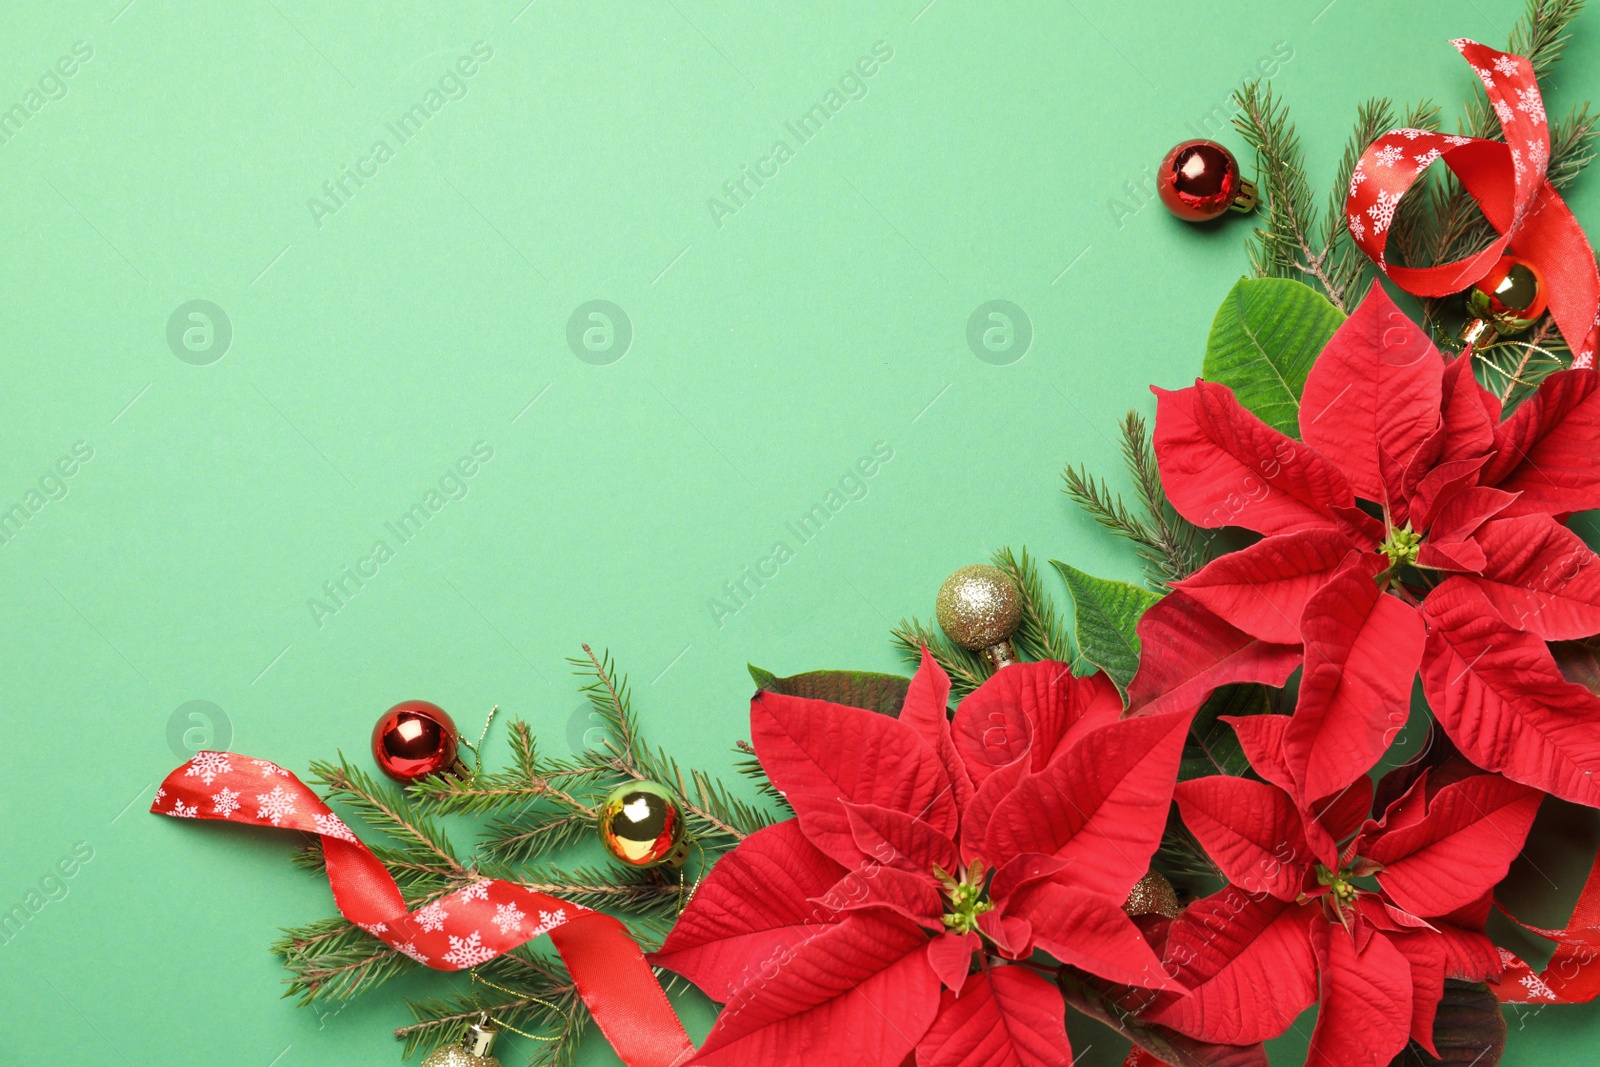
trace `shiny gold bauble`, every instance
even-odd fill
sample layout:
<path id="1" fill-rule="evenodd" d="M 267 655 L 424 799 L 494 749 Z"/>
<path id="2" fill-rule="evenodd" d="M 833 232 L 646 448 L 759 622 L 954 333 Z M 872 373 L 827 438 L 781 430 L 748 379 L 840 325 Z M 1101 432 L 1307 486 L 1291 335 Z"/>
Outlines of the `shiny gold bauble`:
<path id="1" fill-rule="evenodd" d="M 649 780 L 623 783 L 611 791 L 599 807 L 598 828 L 602 844 L 618 860 L 631 866 L 644 868 L 662 865 L 681 866 L 688 854 L 683 813 L 677 799 L 663 787 Z"/>
<path id="2" fill-rule="evenodd" d="M 942 585 L 936 598 L 936 615 L 940 627 L 953 642 L 967 649 L 986 650 L 1007 642 L 1019 625 L 1024 607 L 1021 592 L 1006 572 L 991 565 L 974 565 L 957 569 Z"/>
<path id="3" fill-rule="evenodd" d="M 1134 885 L 1123 907 L 1127 914 L 1134 917 L 1151 914 L 1158 914 L 1170 918 L 1176 917 L 1181 909 L 1174 887 L 1166 878 L 1157 872 L 1151 870 Z"/>
<path id="4" fill-rule="evenodd" d="M 489 1022 L 487 1014 L 480 1014 L 479 1019 L 470 1026 L 466 1034 L 460 1041 L 440 1048 L 429 1054 L 422 1062 L 421 1067 L 502 1067 L 501 1061 L 491 1053 L 498 1030 Z"/>
<path id="5" fill-rule="evenodd" d="M 1531 327 L 1544 313 L 1547 307 L 1547 293 L 1541 274 L 1531 263 L 1513 255 L 1504 255 L 1487 275 L 1467 291 L 1467 308 L 1474 318 L 1487 321 L 1500 334 L 1520 333 Z"/>

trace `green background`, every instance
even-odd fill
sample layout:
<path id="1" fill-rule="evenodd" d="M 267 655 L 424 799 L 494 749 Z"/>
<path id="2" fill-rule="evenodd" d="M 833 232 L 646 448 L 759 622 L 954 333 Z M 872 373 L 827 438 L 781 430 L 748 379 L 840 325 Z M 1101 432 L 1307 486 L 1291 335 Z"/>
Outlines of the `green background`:
<path id="1" fill-rule="evenodd" d="M 1245 266 L 1246 222 L 1190 229 L 1136 192 L 1168 146 L 1218 123 L 1233 88 L 1265 59 L 1292 105 L 1316 175 L 1330 174 L 1360 98 L 1461 100 L 1471 83 L 1448 38 L 1504 43 L 1517 2 L 1063 3 L 819 0 L 774 11 L 722 0 L 427 4 L 106 2 L 8 5 L 0 72 L 0 109 L 21 102 L 79 41 L 93 55 L 0 146 L 4 387 L 0 392 L 0 511 L 43 486 L 57 493 L 0 550 L 4 604 L 0 911 L 21 902 L 78 842 L 94 855 L 0 952 L 0 1058 L 7 1062 L 274 1067 L 399 1062 L 389 1029 L 410 1020 L 401 999 L 464 985 L 464 978 L 422 975 L 321 1015 L 278 999 L 283 972 L 266 948 L 278 929 L 332 912 L 326 885 L 290 868 L 291 839 L 149 816 L 153 785 L 177 762 L 168 725 L 206 700 L 226 715 L 231 747 L 296 769 L 341 749 L 360 758 L 377 712 L 407 696 L 437 700 L 474 735 L 490 704 L 527 719 L 557 749 L 586 726 L 565 660 L 584 640 L 615 652 L 654 740 L 716 771 L 745 727 L 749 661 L 785 674 L 822 666 L 894 669 L 887 627 L 905 614 L 927 615 L 942 576 L 1009 543 L 1112 577 L 1135 578 L 1135 558 L 1068 508 L 1058 474 L 1069 458 L 1114 473 L 1116 418 L 1196 375 L 1211 314 Z M 1510 1064 L 1589 1063 L 1600 1012 L 1579 1006 L 1514 1019 Z M 1013 300 L 1032 322 L 1032 346 L 1008 366 L 978 360 L 965 340 L 968 315 L 992 299 Z M 632 346 L 607 366 L 577 358 L 565 339 L 569 315 L 594 298 L 626 310 Z M 404 546 L 385 530 L 479 441 L 494 455 Z M 1553 111 L 1599 90 L 1600 10 L 1582 20 L 1551 94 Z M 785 531 L 881 441 L 894 455 L 808 544 Z M 785 130 L 878 43 L 893 55 L 807 144 Z M 233 332 L 226 352 L 169 347 L 168 317 L 197 298 L 220 306 Z M 492 53 L 404 146 L 388 128 L 481 41 Z M 719 225 L 707 202 L 782 137 L 794 156 Z M 782 539 L 794 555 L 720 625 L 711 601 Z M 333 613 L 307 605 L 382 538 L 395 554 Z M 382 138 L 393 156 L 318 213 L 308 203 Z M 1076 1028 L 1080 1064 L 1119 1063 L 1122 1047 L 1106 1030 Z M 1600 183 L 1589 177 L 1571 200 L 1581 220 L 1600 225 Z M 60 484 L 46 477 L 79 441 L 93 456 Z M 585 1062 L 614 1062 L 595 1040 Z M 698 1035 L 710 1014 L 684 1007 Z"/>

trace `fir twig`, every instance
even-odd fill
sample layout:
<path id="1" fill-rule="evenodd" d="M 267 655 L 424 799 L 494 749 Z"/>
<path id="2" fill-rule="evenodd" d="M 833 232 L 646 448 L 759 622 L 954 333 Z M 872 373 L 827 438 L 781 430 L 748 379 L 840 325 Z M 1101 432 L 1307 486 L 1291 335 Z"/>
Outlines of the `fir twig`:
<path id="1" fill-rule="evenodd" d="M 1011 577 L 1022 594 L 1023 612 L 1020 624 L 1012 639 L 1017 652 L 1027 660 L 1054 660 L 1070 664 L 1075 662 L 1076 655 L 1067 634 L 1066 626 L 1045 590 L 1036 565 L 1025 549 L 1016 554 L 1009 548 L 1002 548 L 993 554 L 992 562 Z"/>
<path id="2" fill-rule="evenodd" d="M 1085 466 L 1067 466 L 1063 473 L 1065 492 L 1101 526 L 1133 542 L 1145 565 L 1146 583 L 1152 590 L 1163 593 L 1204 564 L 1205 556 L 1199 529 L 1177 514 L 1167 502 L 1146 421 L 1132 410 L 1125 417 L 1121 429 L 1122 451 L 1143 515 L 1135 513 L 1105 481 L 1090 475 Z"/>
<path id="3" fill-rule="evenodd" d="M 950 678 L 953 696 L 959 697 L 977 688 L 995 672 L 991 663 L 979 653 L 961 647 L 950 641 L 936 625 L 913 618 L 902 620 L 891 629 L 892 640 L 902 658 L 908 663 L 914 665 L 920 662 L 922 649 L 925 645 L 935 660 Z"/>

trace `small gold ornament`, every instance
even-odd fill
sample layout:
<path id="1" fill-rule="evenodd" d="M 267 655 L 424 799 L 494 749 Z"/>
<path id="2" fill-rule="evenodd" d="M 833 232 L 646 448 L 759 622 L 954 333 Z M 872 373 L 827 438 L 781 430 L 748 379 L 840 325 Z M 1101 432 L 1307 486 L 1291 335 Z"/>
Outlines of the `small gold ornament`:
<path id="1" fill-rule="evenodd" d="M 458 1042 L 440 1048 L 429 1054 L 422 1062 L 421 1067 L 502 1067 L 500 1060 L 491 1053 L 498 1031 L 490 1021 L 487 1013 L 480 1013 L 479 1018 L 469 1027 L 465 1036 Z"/>
<path id="2" fill-rule="evenodd" d="M 942 585 L 936 598 L 936 615 L 940 627 L 951 640 L 962 647 L 984 653 L 998 669 L 1017 661 L 1009 639 L 1019 625 L 1023 610 L 1022 593 L 1006 572 L 991 565 L 973 565 L 957 569 Z"/>
<path id="3" fill-rule="evenodd" d="M 689 853 L 682 810 L 676 798 L 662 786 L 650 781 L 636 781 L 622 784 L 611 791 L 599 807 L 598 826 L 601 842 L 615 858 L 631 866 L 644 868 L 658 866 L 682 867 Z"/>
<path id="4" fill-rule="evenodd" d="M 1122 909 L 1129 915 L 1134 917 L 1151 914 L 1159 914 L 1169 918 L 1176 917 L 1181 909 L 1174 887 L 1164 876 L 1155 871 L 1150 871 L 1134 885 Z"/>

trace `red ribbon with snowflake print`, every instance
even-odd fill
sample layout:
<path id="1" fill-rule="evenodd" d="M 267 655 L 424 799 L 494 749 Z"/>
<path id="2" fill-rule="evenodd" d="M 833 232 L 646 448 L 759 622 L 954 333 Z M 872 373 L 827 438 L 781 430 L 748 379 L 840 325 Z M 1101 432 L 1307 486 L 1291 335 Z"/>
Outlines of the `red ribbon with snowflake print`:
<path id="1" fill-rule="evenodd" d="M 310 832 L 319 835 L 335 902 L 342 916 L 400 952 L 431 968 L 448 972 L 475 966 L 547 933 L 567 966 L 579 994 L 619 1057 L 630 1067 L 670 1067 L 691 1055 L 694 1050 L 643 954 L 622 923 L 613 917 L 500 880 L 480 880 L 410 913 L 396 883 L 385 867 L 328 806 L 293 774 L 271 762 L 231 753 L 204 751 L 166 777 L 151 808 L 152 813 Z"/>
<path id="2" fill-rule="evenodd" d="M 1499 983 L 1490 983 L 1501 1002 L 1537 1004 L 1561 1003 L 1565 1004 L 1588 1003 L 1600 998 L 1600 855 L 1597 856 L 1566 926 L 1560 930 L 1543 929 L 1523 922 L 1501 906 L 1501 911 L 1526 930 L 1556 943 L 1556 948 L 1543 971 L 1535 971 L 1524 961 L 1503 948 L 1499 950 L 1504 971 Z"/>
<path id="3" fill-rule="evenodd" d="M 1505 136 L 1505 142 L 1407 128 L 1389 131 L 1369 146 L 1353 173 L 1347 204 L 1347 224 L 1356 243 L 1398 287 L 1419 296 L 1438 297 L 1458 292 L 1481 280 L 1508 250 L 1532 264 L 1544 278 L 1550 313 L 1574 354 L 1573 367 L 1592 369 L 1600 339 L 1600 275 L 1593 250 L 1577 221 L 1547 178 L 1550 152 L 1549 126 L 1534 69 L 1527 58 L 1500 52 L 1464 38 L 1453 42 L 1482 82 Z M 1488 248 L 1458 261 L 1424 268 L 1393 266 L 1385 258 L 1390 225 L 1399 201 L 1436 159 L 1446 162 L 1499 236 Z"/>

